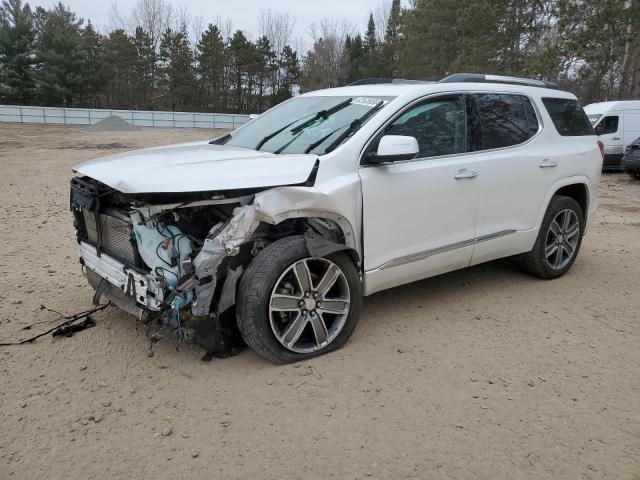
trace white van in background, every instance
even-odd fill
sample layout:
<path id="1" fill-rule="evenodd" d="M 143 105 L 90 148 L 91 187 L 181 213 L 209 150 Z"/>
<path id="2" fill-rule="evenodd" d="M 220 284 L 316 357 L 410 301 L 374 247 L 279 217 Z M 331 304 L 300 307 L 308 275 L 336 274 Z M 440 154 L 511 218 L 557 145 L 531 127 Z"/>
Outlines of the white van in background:
<path id="1" fill-rule="evenodd" d="M 605 145 L 604 169 L 620 169 L 626 147 L 640 136 L 640 101 L 611 101 L 591 104 L 584 108 L 599 138 Z"/>

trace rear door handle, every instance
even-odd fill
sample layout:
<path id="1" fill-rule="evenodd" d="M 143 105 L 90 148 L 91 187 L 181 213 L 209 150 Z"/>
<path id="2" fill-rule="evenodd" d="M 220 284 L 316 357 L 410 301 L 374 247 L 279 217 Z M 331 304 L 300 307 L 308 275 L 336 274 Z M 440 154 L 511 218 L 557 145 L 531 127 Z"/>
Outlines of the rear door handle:
<path id="1" fill-rule="evenodd" d="M 622 139 L 619 137 L 615 137 L 614 136 L 613 140 L 617 141 Z"/>
<path id="2" fill-rule="evenodd" d="M 558 162 L 556 161 L 552 161 L 548 159 L 545 159 L 541 164 L 540 162 L 539 167 L 542 168 L 554 168 L 558 166 Z"/>
<path id="3" fill-rule="evenodd" d="M 466 169 L 462 169 L 453 177 L 457 180 L 468 179 L 472 179 L 477 177 L 478 173 L 474 171 L 471 171 Z"/>

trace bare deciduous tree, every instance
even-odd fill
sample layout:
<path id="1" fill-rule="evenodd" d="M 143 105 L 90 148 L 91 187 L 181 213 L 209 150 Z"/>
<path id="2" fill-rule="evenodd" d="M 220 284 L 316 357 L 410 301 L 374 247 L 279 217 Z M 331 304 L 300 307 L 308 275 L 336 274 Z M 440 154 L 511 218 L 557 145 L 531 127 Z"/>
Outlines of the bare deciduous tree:
<path id="1" fill-rule="evenodd" d="M 385 41 L 385 35 L 390 16 L 392 0 L 382 0 L 376 9 L 373 13 L 376 26 L 377 27 L 376 32 L 377 39 L 380 43 Z"/>
<path id="2" fill-rule="evenodd" d="M 355 28 L 353 24 L 346 19 L 338 20 L 325 18 L 318 23 L 311 24 L 310 35 L 314 43 L 312 50 L 307 53 L 305 65 L 305 75 L 308 85 L 314 88 L 334 87 L 339 85 L 344 75 L 346 48 L 346 38 L 354 34 Z"/>
<path id="3" fill-rule="evenodd" d="M 215 15 L 208 23 L 217 26 L 225 43 L 227 43 L 234 31 L 234 26 L 232 20 L 229 18 L 223 18 L 219 15 Z"/>
<path id="4" fill-rule="evenodd" d="M 173 24 L 173 28 L 188 31 L 192 21 L 192 17 L 190 13 L 188 8 L 184 5 L 180 5 L 175 11 Z"/>
<path id="5" fill-rule="evenodd" d="M 127 20 L 122 13 L 118 8 L 116 1 L 112 1 L 111 4 L 109 15 L 106 27 L 107 31 L 122 30 L 128 30 Z"/>
<path id="6" fill-rule="evenodd" d="M 194 16 L 191 22 L 190 29 L 190 36 L 194 49 L 194 51 L 206 28 L 206 24 L 202 16 Z"/>
<path id="7" fill-rule="evenodd" d="M 160 39 L 163 32 L 168 28 L 173 28 L 180 27 L 179 23 L 181 19 L 176 10 L 170 2 L 166 0 L 138 0 L 131 12 L 129 16 L 124 15 L 119 10 L 115 1 L 112 2 L 109 22 L 111 27 L 124 30 L 130 33 L 134 33 L 137 27 L 142 27 L 151 38 L 155 49 L 158 48 Z"/>
<path id="8" fill-rule="evenodd" d="M 285 46 L 289 44 L 295 27 L 295 19 L 288 13 L 279 12 L 271 9 L 261 10 L 258 19 L 258 23 L 259 33 L 261 37 L 266 37 L 276 52 L 282 52 Z"/>

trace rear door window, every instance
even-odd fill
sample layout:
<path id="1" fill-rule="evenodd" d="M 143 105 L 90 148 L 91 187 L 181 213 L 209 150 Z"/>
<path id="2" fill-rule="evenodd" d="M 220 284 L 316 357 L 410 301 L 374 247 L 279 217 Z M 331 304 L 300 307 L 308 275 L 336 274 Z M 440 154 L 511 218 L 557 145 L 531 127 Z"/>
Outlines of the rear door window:
<path id="1" fill-rule="evenodd" d="M 534 108 L 529 99 L 522 95 L 485 93 L 471 95 L 475 109 L 473 124 L 475 151 L 508 147 L 522 144 L 536 135 L 539 129 L 539 122 Z"/>
<path id="2" fill-rule="evenodd" d="M 590 122 L 585 112 L 576 100 L 571 99 L 553 98 L 543 98 L 542 101 L 550 116 L 558 132 L 562 136 L 591 136 L 595 134 Z"/>

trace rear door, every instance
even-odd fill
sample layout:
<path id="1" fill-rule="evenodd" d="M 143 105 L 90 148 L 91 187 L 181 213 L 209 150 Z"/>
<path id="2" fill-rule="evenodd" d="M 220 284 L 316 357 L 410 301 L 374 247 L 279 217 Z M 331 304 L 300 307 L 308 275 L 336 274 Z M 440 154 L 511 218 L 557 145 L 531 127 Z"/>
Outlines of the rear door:
<path id="1" fill-rule="evenodd" d="M 536 138 L 541 130 L 541 122 L 531 99 L 525 95 L 487 92 L 470 94 L 470 100 L 473 104 L 474 126 L 474 156 L 479 163 L 478 185 L 480 190 L 476 231 L 477 240 L 472 262 L 474 264 L 521 252 L 528 239 L 526 233 L 535 229 L 541 206 L 549 189 L 556 179 L 559 168 L 551 146 L 545 146 L 543 142 L 536 142 Z"/>

